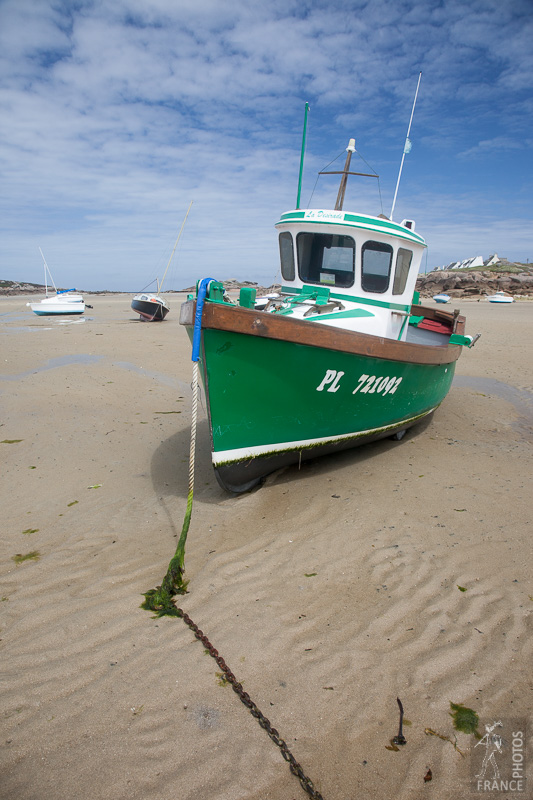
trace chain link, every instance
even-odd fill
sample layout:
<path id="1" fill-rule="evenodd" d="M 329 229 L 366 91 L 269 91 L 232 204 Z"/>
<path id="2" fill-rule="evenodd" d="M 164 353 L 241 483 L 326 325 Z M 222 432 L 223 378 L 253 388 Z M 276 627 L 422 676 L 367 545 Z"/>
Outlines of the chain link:
<path id="1" fill-rule="evenodd" d="M 267 733 L 273 742 L 280 748 L 283 758 L 288 762 L 291 773 L 298 778 L 303 789 L 312 800 L 323 800 L 321 793 L 315 788 L 311 779 L 306 776 L 302 768 L 290 751 L 285 741 L 280 737 L 278 732 L 251 699 L 219 653 L 201 630 L 193 621 L 186 612 L 176 606 L 178 613 L 197 638 L 201 642 L 223 672 L 225 679 L 231 686 L 242 702 L 250 711 L 253 716 L 257 719 L 259 724 Z"/>

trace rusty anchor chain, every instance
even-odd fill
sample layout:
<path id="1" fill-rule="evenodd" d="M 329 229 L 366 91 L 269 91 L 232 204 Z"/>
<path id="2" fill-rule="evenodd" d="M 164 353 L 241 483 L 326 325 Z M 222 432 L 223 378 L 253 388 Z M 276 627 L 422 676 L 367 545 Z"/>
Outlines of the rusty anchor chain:
<path id="1" fill-rule="evenodd" d="M 284 759 L 288 762 L 291 773 L 297 777 L 303 789 L 312 800 L 324 800 L 323 795 L 315 788 L 311 779 L 306 776 L 301 766 L 296 760 L 290 751 L 286 743 L 279 735 L 278 731 L 274 728 L 269 720 L 251 699 L 219 653 L 199 627 L 194 622 L 182 609 L 175 606 L 178 614 L 184 621 L 197 639 L 201 642 L 223 672 L 224 677 L 245 706 L 249 709 L 251 714 L 256 718 L 259 724 L 267 733 L 270 738 L 279 748 Z"/>

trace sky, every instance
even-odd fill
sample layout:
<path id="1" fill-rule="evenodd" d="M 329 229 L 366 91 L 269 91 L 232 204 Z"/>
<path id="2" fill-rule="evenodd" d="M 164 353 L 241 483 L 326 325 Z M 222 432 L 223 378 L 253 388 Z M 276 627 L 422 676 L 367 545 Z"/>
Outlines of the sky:
<path id="1" fill-rule="evenodd" d="M 276 224 L 281 214 L 296 207 L 305 102 L 310 105 L 300 206 L 334 208 L 338 176 L 317 176 L 321 169 L 342 169 L 350 137 L 357 140 L 351 170 L 378 173 L 380 178 L 349 178 L 344 210 L 389 216 L 420 71 L 422 76 L 410 133 L 412 151 L 406 155 L 393 219 L 413 219 L 428 245 L 422 271 L 474 256 L 500 255 L 512 261 L 533 262 L 533 0 L 198 0 L 0 0 L 0 279 L 44 283 L 41 248 L 57 285 L 85 290 L 140 291 L 163 275 L 189 205 L 193 203 L 162 289 L 189 288 L 200 278 L 251 280 L 266 287 L 280 279 Z"/>

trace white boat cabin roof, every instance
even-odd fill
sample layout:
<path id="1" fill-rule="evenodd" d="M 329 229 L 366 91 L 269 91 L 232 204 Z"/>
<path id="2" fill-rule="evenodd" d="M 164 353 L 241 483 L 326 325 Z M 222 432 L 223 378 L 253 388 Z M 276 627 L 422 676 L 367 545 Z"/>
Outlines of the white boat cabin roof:
<path id="1" fill-rule="evenodd" d="M 279 221 L 276 225 L 277 228 L 285 223 L 300 223 L 307 224 L 316 222 L 329 225 L 338 225 L 392 234 L 415 242 L 425 247 L 425 240 L 420 235 L 415 233 L 415 224 L 413 220 L 403 220 L 402 223 L 397 223 L 383 216 L 374 216 L 339 210 L 317 209 L 297 209 L 282 214 Z"/>
<path id="2" fill-rule="evenodd" d="M 398 223 L 381 216 L 371 216 L 340 210 L 316 209 L 298 209 L 284 213 L 276 224 L 279 234 L 281 268 L 284 290 L 299 291 L 305 286 L 328 287 L 332 296 L 342 296 L 361 301 L 373 298 L 387 304 L 392 303 L 407 306 L 411 304 L 423 252 L 426 246 L 424 239 L 415 232 L 415 224 L 411 219 Z"/>

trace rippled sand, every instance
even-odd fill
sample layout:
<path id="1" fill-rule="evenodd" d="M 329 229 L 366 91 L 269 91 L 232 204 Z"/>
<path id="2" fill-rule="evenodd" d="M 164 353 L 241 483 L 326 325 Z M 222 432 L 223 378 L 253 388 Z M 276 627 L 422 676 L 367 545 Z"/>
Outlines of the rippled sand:
<path id="1" fill-rule="evenodd" d="M 388 440 L 278 473 L 256 492 L 237 497 L 223 493 L 212 474 L 204 410 L 198 428 L 195 501 L 185 560 L 190 593 L 179 602 L 210 639 L 326 800 L 469 797 L 473 790 L 471 756 L 476 739 L 454 730 L 449 702 L 462 703 L 478 712 L 481 728 L 496 719 L 532 717 L 530 622 L 533 604 L 531 528 L 532 420 L 531 354 L 533 303 L 525 301 L 506 306 L 460 301 L 470 333 L 482 332 L 481 341 L 460 359 L 453 389 L 431 421 L 415 428 L 399 443 Z M 181 530 L 187 489 L 191 367 L 188 337 L 178 323 L 180 297 L 173 298 L 170 316 L 161 324 L 139 323 L 125 296 L 94 296 L 84 323 L 38 318 L 25 310 L 26 298 L 0 298 L 2 428 L 3 514 L 1 634 L 3 743 L 0 788 L 1 800 L 162 800 L 289 800 L 306 796 L 276 747 L 220 675 L 220 670 L 180 619 L 156 620 L 139 608 L 142 593 L 161 581 Z M 396 752 L 387 748 L 398 729 L 398 696 L 405 708 L 407 744 Z M 39 557 L 16 564 L 12 557 L 34 552 Z M 446 739 L 426 734 L 426 728 L 454 740 L 464 756 Z"/>

